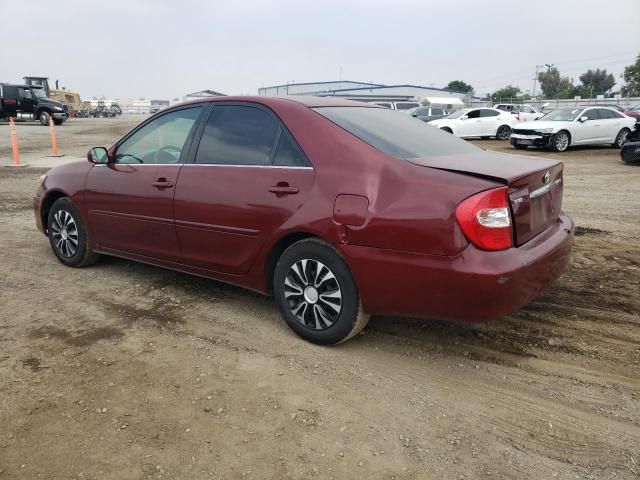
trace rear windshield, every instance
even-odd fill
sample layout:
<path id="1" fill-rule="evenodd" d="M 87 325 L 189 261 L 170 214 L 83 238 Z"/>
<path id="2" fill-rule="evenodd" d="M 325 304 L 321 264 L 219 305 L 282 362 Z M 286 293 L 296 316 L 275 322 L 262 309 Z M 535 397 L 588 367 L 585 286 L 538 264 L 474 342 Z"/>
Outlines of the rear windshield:
<path id="1" fill-rule="evenodd" d="M 375 148 L 389 155 L 403 159 L 458 154 L 478 151 L 477 147 L 448 133 L 408 115 L 395 111 L 382 108 L 356 107 L 319 107 L 314 110 L 328 119 Z"/>

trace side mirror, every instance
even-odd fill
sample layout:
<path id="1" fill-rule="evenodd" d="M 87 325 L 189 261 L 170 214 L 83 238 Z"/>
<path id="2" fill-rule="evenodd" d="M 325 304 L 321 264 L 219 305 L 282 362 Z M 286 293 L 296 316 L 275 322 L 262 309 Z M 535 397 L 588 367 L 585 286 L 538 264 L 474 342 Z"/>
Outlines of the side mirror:
<path id="1" fill-rule="evenodd" d="M 460 117 L 460 120 L 467 120 L 469 117 L 466 115 L 462 115 L 464 116 Z"/>
<path id="2" fill-rule="evenodd" d="M 580 122 L 585 122 L 590 119 L 586 116 L 583 116 L 579 118 Z"/>
<path id="3" fill-rule="evenodd" d="M 92 163 L 97 164 L 108 164 L 108 153 L 105 147 L 94 147 L 88 151 L 87 156 L 87 160 Z"/>

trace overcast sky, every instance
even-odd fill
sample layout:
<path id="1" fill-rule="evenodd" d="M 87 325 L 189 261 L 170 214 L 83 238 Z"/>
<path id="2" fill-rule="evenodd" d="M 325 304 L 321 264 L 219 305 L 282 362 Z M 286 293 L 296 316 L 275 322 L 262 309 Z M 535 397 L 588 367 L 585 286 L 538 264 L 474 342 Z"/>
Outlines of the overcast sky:
<path id="1" fill-rule="evenodd" d="M 576 78 L 588 68 L 602 67 L 614 73 L 619 84 L 622 71 L 640 51 L 640 0 L 485 0 L 457 0 L 437 1 L 415 0 L 272 0 L 268 1 L 112 0 L 101 2 L 82 0 L 3 0 L 0 33 L 0 81 L 16 82 L 26 75 L 47 76 L 86 98 L 95 96 L 169 99 L 207 88 L 230 94 L 256 94 L 259 87 L 292 82 L 327 81 L 341 79 L 389 84 L 412 84 L 441 87 L 455 78 L 471 83 L 480 95 L 512 83 L 531 91 L 535 67 L 547 63 L 556 64 L 562 73 Z"/>

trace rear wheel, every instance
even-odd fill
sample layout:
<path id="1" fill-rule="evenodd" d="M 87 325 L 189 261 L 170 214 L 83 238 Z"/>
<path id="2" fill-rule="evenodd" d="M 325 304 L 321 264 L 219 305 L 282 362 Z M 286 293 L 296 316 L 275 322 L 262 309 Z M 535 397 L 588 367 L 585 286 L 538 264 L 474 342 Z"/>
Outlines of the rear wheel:
<path id="1" fill-rule="evenodd" d="M 501 125 L 498 129 L 496 133 L 496 137 L 500 140 L 508 140 L 511 134 L 511 128 L 507 125 Z"/>
<path id="2" fill-rule="evenodd" d="M 552 136 L 550 140 L 550 148 L 554 151 L 559 152 L 563 152 L 567 150 L 570 144 L 570 139 L 569 134 L 565 131 L 560 131 Z"/>
<path id="3" fill-rule="evenodd" d="M 622 147 L 626 141 L 628 136 L 630 132 L 630 130 L 626 128 L 623 128 L 617 135 L 614 142 L 613 147 L 616 148 L 622 148 Z"/>
<path id="4" fill-rule="evenodd" d="M 99 254 L 94 253 L 90 248 L 87 233 L 80 216 L 72 202 L 67 198 L 61 198 L 54 202 L 49 212 L 47 224 L 48 228 L 48 234 L 51 246 L 56 256 L 63 264 L 73 267 L 82 267 L 90 265 L 94 263 L 100 258 Z"/>
<path id="5" fill-rule="evenodd" d="M 341 343 L 358 334 L 366 325 L 370 316 L 362 311 L 357 287 L 350 271 L 343 259 L 331 245 L 316 239 L 307 239 L 293 244 L 282 254 L 276 266 L 274 276 L 274 295 L 280 312 L 291 329 L 305 339 L 313 343 L 325 345 Z"/>
<path id="6" fill-rule="evenodd" d="M 45 126 L 49 124 L 50 114 L 46 111 L 42 111 L 39 113 L 39 117 L 38 117 L 41 124 L 41 125 Z"/>

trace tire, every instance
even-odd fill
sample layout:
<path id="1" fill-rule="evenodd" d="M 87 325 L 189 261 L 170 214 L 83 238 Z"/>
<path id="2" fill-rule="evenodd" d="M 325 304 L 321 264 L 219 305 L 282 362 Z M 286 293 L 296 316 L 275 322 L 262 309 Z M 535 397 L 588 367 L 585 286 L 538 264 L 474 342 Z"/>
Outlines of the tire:
<path id="1" fill-rule="evenodd" d="M 349 268 L 337 251 L 330 245 L 318 239 L 306 239 L 291 245 L 282 255 L 276 265 L 274 275 L 274 296 L 280 312 L 286 322 L 292 330 L 307 341 L 322 345 L 331 345 L 343 342 L 358 334 L 366 325 L 370 316 L 362 310 L 357 286 Z"/>
<path id="2" fill-rule="evenodd" d="M 570 136 L 568 132 L 564 131 L 560 131 L 552 136 L 550 140 L 550 147 L 552 151 L 559 152 L 563 152 L 567 150 L 570 144 Z"/>
<path id="3" fill-rule="evenodd" d="M 61 263 L 71 267 L 83 267 L 88 266 L 98 261 L 100 255 L 95 253 L 90 249 L 87 232 L 82 222 L 82 220 L 77 210 L 71 201 L 65 197 L 54 202 L 49 212 L 47 222 L 49 240 L 54 253 Z"/>
<path id="4" fill-rule="evenodd" d="M 49 125 L 50 114 L 46 111 L 45 112 L 44 110 L 40 112 L 38 117 L 41 124 L 41 125 L 45 126 Z"/>
<path id="5" fill-rule="evenodd" d="M 617 135 L 614 142 L 612 146 L 619 149 L 622 148 L 622 147 L 627 140 L 627 138 L 630 132 L 630 130 L 626 128 L 624 128 L 620 130 L 620 131 Z"/>
<path id="6" fill-rule="evenodd" d="M 59 126 L 63 124 L 64 122 L 64 120 L 62 119 L 54 119 L 53 121 L 54 125 Z"/>
<path id="7" fill-rule="evenodd" d="M 507 125 L 501 125 L 497 130 L 496 134 L 496 138 L 500 140 L 508 140 L 511 134 L 511 129 L 512 128 Z"/>
<path id="8" fill-rule="evenodd" d="M 446 132 L 451 134 L 453 133 L 451 129 L 448 127 L 443 127 L 440 129 Z"/>

